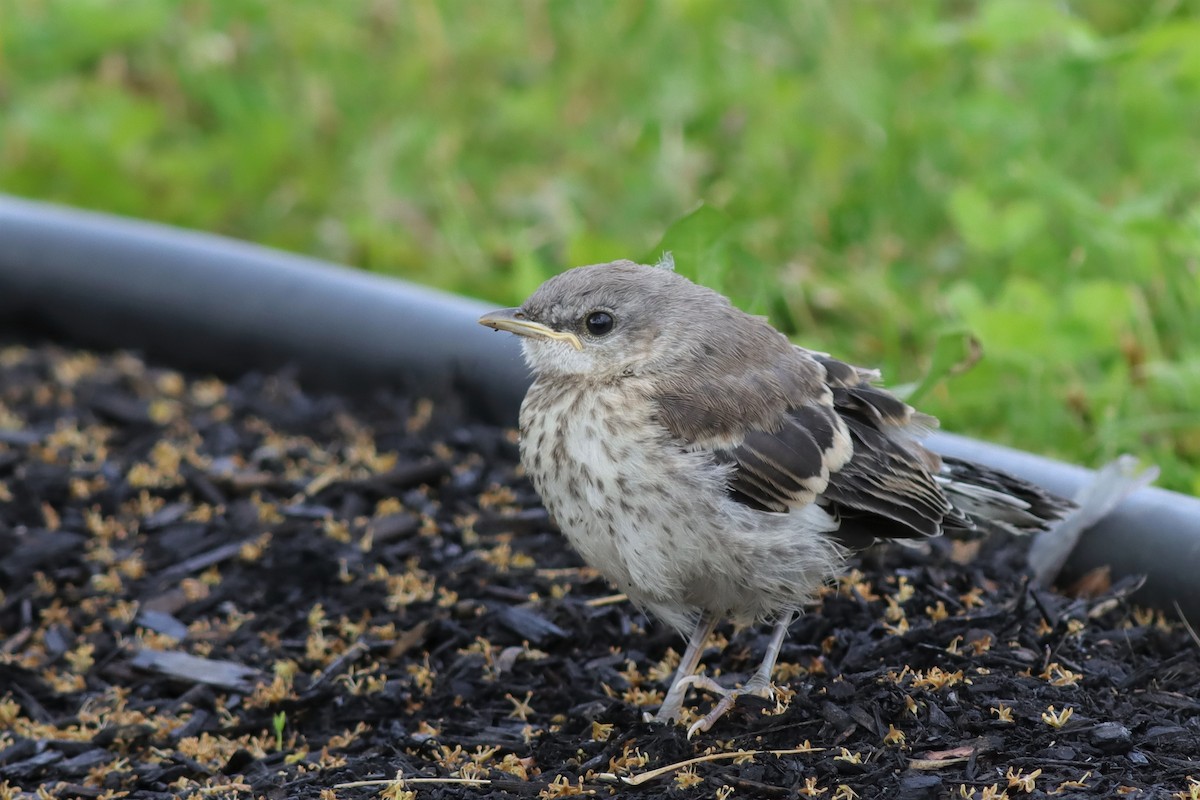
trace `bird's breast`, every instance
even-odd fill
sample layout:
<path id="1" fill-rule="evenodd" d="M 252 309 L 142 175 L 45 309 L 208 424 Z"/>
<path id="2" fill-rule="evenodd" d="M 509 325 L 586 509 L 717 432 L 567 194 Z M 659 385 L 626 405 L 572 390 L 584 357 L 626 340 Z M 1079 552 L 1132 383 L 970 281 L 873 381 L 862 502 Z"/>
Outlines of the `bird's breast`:
<path id="1" fill-rule="evenodd" d="M 710 505 L 721 494 L 718 467 L 705 456 L 684 451 L 655 420 L 653 402 L 621 387 L 567 387 L 535 383 L 521 409 L 521 459 L 534 485 L 565 535 L 586 561 L 632 596 L 658 591 L 676 583 L 673 577 L 698 537 L 704 537 L 716 512 Z"/>
<path id="2" fill-rule="evenodd" d="M 652 497 L 663 500 L 671 483 L 669 471 L 677 478 L 681 466 L 665 439 L 663 430 L 653 422 L 653 408 L 635 395 L 605 388 L 533 385 L 521 412 L 521 460 L 540 494 L 569 536 L 583 529 L 608 531 L 617 517 L 632 515 Z"/>

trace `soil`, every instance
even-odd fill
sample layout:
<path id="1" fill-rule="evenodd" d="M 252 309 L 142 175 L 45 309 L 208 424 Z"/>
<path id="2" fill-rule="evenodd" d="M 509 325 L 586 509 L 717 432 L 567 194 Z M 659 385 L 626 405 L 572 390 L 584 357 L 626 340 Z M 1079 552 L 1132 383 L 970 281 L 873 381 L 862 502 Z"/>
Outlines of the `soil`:
<path id="1" fill-rule="evenodd" d="M 1023 540 L 1000 537 L 871 550 L 793 626 L 776 674 L 777 701 L 742 704 L 704 735 L 642 721 L 660 698 L 683 641 L 630 606 L 566 547 L 518 467 L 515 432 L 472 422 L 430 401 L 383 395 L 363 399 L 307 394 L 285 375 L 249 375 L 229 383 L 146 365 L 135 356 L 13 344 L 0 349 L 0 797 L 451 798 L 606 796 L 871 798 L 1200 797 L 1200 642 L 1173 614 L 1137 608 L 1127 598 L 1135 582 L 1113 585 L 1094 574 L 1084 597 L 1030 588 Z M 724 681 L 745 680 L 761 655 L 767 631 L 721 628 L 703 663 Z M 688 703 L 703 714 L 715 699 L 699 692 Z"/>

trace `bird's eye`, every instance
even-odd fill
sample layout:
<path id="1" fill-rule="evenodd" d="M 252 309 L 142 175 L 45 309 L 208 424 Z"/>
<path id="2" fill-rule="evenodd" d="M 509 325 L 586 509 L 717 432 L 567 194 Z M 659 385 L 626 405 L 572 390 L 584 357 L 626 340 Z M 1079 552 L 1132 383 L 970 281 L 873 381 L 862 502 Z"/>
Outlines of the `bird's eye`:
<path id="1" fill-rule="evenodd" d="M 613 317 L 608 312 L 600 311 L 594 311 L 586 316 L 585 325 L 589 333 L 595 336 L 604 336 L 612 330 L 614 323 Z"/>

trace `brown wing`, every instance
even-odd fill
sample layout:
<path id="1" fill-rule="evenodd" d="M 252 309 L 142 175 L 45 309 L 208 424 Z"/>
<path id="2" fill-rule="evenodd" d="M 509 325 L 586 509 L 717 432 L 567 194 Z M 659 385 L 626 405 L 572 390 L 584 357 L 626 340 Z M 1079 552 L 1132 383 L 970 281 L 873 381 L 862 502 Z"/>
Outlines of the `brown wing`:
<path id="1" fill-rule="evenodd" d="M 952 506 L 935 477 L 941 466 L 940 459 L 915 440 L 936 424 L 936 420 L 915 410 L 889 393 L 870 384 L 875 374 L 846 375 L 853 368 L 826 356 L 817 358 L 827 368 L 836 410 L 849 428 L 855 454 L 846 466 L 833 477 L 822 499 L 843 519 L 843 532 L 885 538 L 909 538 L 940 535 L 944 527 L 971 528 L 973 523 Z"/>
<path id="2" fill-rule="evenodd" d="M 734 498 L 759 510 L 783 512 L 812 503 L 827 487 L 830 474 L 844 465 L 852 450 L 848 430 L 833 408 L 833 393 L 825 381 L 825 370 L 808 352 L 790 345 L 777 333 L 778 343 L 768 340 L 762 345 L 777 345 L 773 359 L 729 360 L 705 374 L 691 374 L 677 381 L 657 397 L 661 420 L 674 437 L 690 449 L 710 451 L 716 461 L 733 465 L 728 489 Z"/>
<path id="3" fill-rule="evenodd" d="M 933 475 L 940 466 L 938 459 L 915 442 L 916 435 L 936 423 L 870 383 L 878 374 L 790 345 L 765 367 L 750 368 L 726 362 L 717 374 L 691 376 L 687 383 L 657 397 L 664 426 L 690 449 L 710 450 L 716 462 L 733 466 L 728 488 L 731 498 L 762 511 L 785 512 L 816 501 L 842 521 L 838 537 L 853 545 L 865 544 L 877 537 L 908 538 L 940 534 L 944 525 L 970 527 L 971 523 L 950 505 Z"/>
<path id="4" fill-rule="evenodd" d="M 746 433 L 740 445 L 732 448 L 718 448 L 712 452 L 718 463 L 732 464 L 734 468 L 729 481 L 729 492 L 737 500 L 763 511 L 785 512 L 814 502 L 828 489 L 831 479 L 852 454 L 848 432 L 830 404 L 810 403 L 789 409 L 782 417 L 780 426 L 774 431 L 753 430 Z"/>

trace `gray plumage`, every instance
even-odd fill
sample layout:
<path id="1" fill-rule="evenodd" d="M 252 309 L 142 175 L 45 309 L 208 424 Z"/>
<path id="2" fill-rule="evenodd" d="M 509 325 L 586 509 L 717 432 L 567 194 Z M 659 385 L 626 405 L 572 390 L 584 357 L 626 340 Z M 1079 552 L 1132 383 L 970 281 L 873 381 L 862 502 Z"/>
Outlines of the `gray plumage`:
<path id="1" fill-rule="evenodd" d="M 1019 531 L 1041 530 L 1070 506 L 1015 478 L 965 462 L 941 460 L 918 441 L 937 422 L 874 385 L 879 374 L 794 345 L 764 320 L 741 312 L 725 297 L 670 270 L 624 262 L 575 268 L 547 281 L 520 307 L 484 316 L 480 323 L 522 335 L 524 354 L 536 377 L 520 412 L 522 461 L 535 487 L 572 545 L 636 603 L 684 632 L 693 629 L 692 640 L 659 719 L 675 719 L 687 684 L 712 684 L 690 676 L 704 639 L 718 618 L 777 624 L 773 648 L 747 691 L 765 692 L 786 624 L 839 569 L 849 548 L 864 546 L 879 538 L 913 539 L 981 525 Z M 701 720 L 706 729 L 724 708 Z"/>

